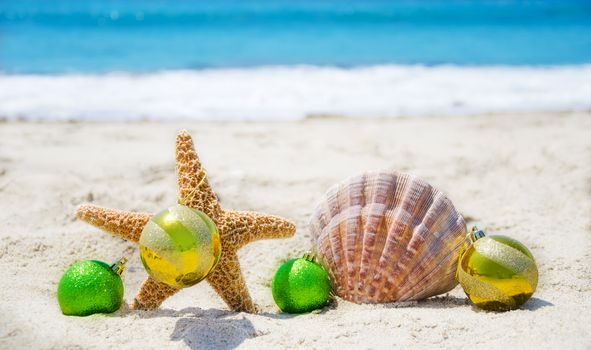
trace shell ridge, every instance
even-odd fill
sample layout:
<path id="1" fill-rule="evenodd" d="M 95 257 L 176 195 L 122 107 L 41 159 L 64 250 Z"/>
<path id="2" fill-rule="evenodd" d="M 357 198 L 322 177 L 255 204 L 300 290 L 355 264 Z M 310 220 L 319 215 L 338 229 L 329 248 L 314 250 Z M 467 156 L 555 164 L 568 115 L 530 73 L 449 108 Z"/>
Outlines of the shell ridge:
<path id="1" fill-rule="evenodd" d="M 359 242 L 364 240 L 356 231 L 359 227 L 365 227 L 367 219 L 366 211 L 367 211 L 366 207 L 368 196 L 366 192 L 368 185 L 368 181 L 377 175 L 374 173 L 366 173 L 358 177 L 358 182 L 361 187 L 359 192 L 360 194 L 360 198 L 361 214 L 358 221 L 356 221 L 356 225 L 350 226 L 350 230 L 347 230 L 348 243 L 350 241 L 350 237 L 353 236 L 353 242 L 351 251 L 352 255 L 352 268 L 349 283 L 350 293 L 352 293 L 352 300 L 358 303 L 359 299 L 358 287 L 359 281 L 359 274 L 361 262 L 362 246 Z"/>
<path id="2" fill-rule="evenodd" d="M 350 213 L 346 215 L 346 219 L 343 219 L 345 225 L 345 229 L 339 231 L 339 236 L 342 241 L 343 247 L 344 245 L 343 256 L 344 264 L 345 268 L 343 272 L 344 277 L 342 282 L 341 282 L 343 286 L 352 286 L 353 281 L 351 277 L 354 268 L 352 263 L 349 257 L 354 255 L 354 249 L 352 252 L 351 248 L 355 248 L 349 244 L 347 236 L 342 234 L 342 232 L 347 233 L 350 227 L 358 225 L 357 223 L 361 221 L 362 211 L 362 206 L 357 205 L 349 208 L 348 212 L 354 211 L 354 216 Z"/>
<path id="3" fill-rule="evenodd" d="M 397 291 L 395 297 L 398 297 L 407 291 L 410 287 L 414 286 L 415 282 L 422 279 L 423 274 L 428 270 L 431 264 L 441 258 L 442 249 L 435 249 L 441 246 L 448 246 L 448 237 L 441 236 L 440 229 L 444 229 L 449 225 L 444 225 L 448 220 L 442 220 L 447 216 L 439 215 L 434 215 L 436 219 L 430 227 L 427 219 L 425 225 L 430 235 L 426 237 L 425 241 L 416 246 L 414 251 L 415 261 L 414 265 L 401 266 L 399 272 L 406 276 L 405 280 L 400 284 L 401 286 Z M 443 195 L 439 195 L 432 209 L 432 214 L 443 212 L 447 214 L 450 212 L 450 208 L 447 204 Z M 412 280 L 410 276 L 416 276 Z"/>
<path id="4" fill-rule="evenodd" d="M 375 294 L 380 289 L 392 282 L 391 277 L 387 273 L 387 268 L 390 262 L 390 257 L 393 253 L 393 249 L 398 243 L 397 237 L 402 236 L 407 226 L 401 221 L 394 220 L 391 229 L 387 231 L 390 232 L 387 236 L 385 245 L 382 251 L 373 277 L 375 283 L 370 286 L 369 294 L 373 301 L 378 299 L 382 294 Z M 397 208 L 394 216 L 399 216 L 398 212 L 399 212 L 403 209 Z M 400 232 L 396 235 L 390 233 L 392 232 Z"/>
<path id="5" fill-rule="evenodd" d="M 371 300 L 377 287 L 382 282 L 382 276 L 378 271 L 380 268 L 380 260 L 386 245 L 388 244 L 388 232 L 393 223 L 392 217 L 395 217 L 396 211 L 396 190 L 399 178 L 399 173 L 383 173 L 385 185 L 385 192 L 384 197 L 380 202 L 381 216 L 376 225 L 376 238 L 372 250 L 368 255 L 369 264 L 366 269 L 365 283 L 363 284 L 365 298 Z M 380 233 L 387 233 L 385 234 L 378 234 Z"/>
<path id="6" fill-rule="evenodd" d="M 325 212 L 330 214 L 329 219 L 323 230 L 321 232 L 326 232 L 326 236 L 323 240 L 331 253 L 328 261 L 331 267 L 331 270 L 335 271 L 335 275 L 340 281 L 344 275 L 342 272 L 338 263 L 341 253 L 335 245 L 335 240 L 334 235 L 339 233 L 338 228 L 340 213 L 338 206 L 338 192 L 341 185 L 338 184 L 331 187 L 328 192 L 326 198 L 328 199 L 324 202 L 325 208 Z M 339 281 L 336 285 L 342 285 Z M 336 216 L 337 220 L 334 220 Z"/>
<path id="7" fill-rule="evenodd" d="M 335 192 L 337 211 L 338 215 L 334 217 L 336 230 L 332 230 L 334 242 L 339 248 L 338 252 L 340 264 L 340 279 L 339 283 L 341 286 L 345 286 L 349 285 L 349 277 L 351 266 L 348 257 L 348 243 L 345 236 L 344 238 L 342 234 L 344 228 L 346 232 L 349 223 L 349 219 L 351 216 L 351 212 L 360 211 L 360 208 L 351 205 L 351 198 L 343 196 L 344 189 L 347 189 L 350 182 L 345 183 L 347 184 L 341 184 Z M 345 198 L 347 202 L 344 208 L 341 204 Z M 360 216 L 358 214 L 353 217 Z"/>
<path id="8" fill-rule="evenodd" d="M 431 187 L 426 183 L 415 177 L 407 176 L 408 186 L 404 192 L 403 200 L 400 204 L 399 214 L 394 218 L 404 218 L 402 221 L 403 230 L 396 238 L 400 239 L 389 240 L 398 230 L 389 230 L 387 234 L 390 244 L 398 247 L 398 250 L 393 251 L 394 255 L 389 255 L 390 247 L 385 247 L 381 253 L 380 260 L 384 262 L 389 261 L 393 263 L 380 265 L 385 269 L 386 275 L 390 277 L 378 284 L 377 288 L 382 290 L 377 296 L 373 290 L 372 292 L 376 298 L 388 297 L 393 287 L 396 287 L 396 282 L 398 278 L 397 274 L 393 273 L 396 265 L 400 262 L 400 258 L 408 254 L 409 244 L 412 240 L 414 232 L 414 225 L 413 214 L 416 207 L 421 205 L 429 195 L 428 191 L 431 191 Z"/>
<path id="9" fill-rule="evenodd" d="M 358 293 L 363 295 L 367 299 L 367 290 L 366 286 L 371 284 L 374 276 L 376 267 L 383 248 L 386 243 L 387 236 L 382 234 L 385 222 L 387 218 L 386 214 L 393 199 L 393 194 L 395 187 L 396 179 L 394 175 L 386 173 L 380 173 L 375 175 L 375 185 L 372 189 L 371 201 L 368 207 L 368 218 L 363 229 L 364 235 L 360 271 L 360 282 L 358 286 Z"/>
<path id="10" fill-rule="evenodd" d="M 421 225 L 413 227 L 413 235 L 406 245 L 406 249 L 404 253 L 397 262 L 391 273 L 394 276 L 406 275 L 405 274 L 412 270 L 415 266 L 409 264 L 411 257 L 415 256 L 420 258 L 414 260 L 417 265 L 418 264 L 423 261 L 423 257 L 426 247 L 428 252 L 430 247 L 425 245 L 430 240 L 429 234 L 432 233 L 433 226 L 429 225 L 429 220 L 433 215 L 437 219 L 441 218 L 441 215 L 434 215 L 442 212 L 442 208 L 445 204 L 444 196 L 441 192 L 437 191 L 434 194 L 433 199 L 429 204 L 429 206 L 422 216 Z M 424 230 L 418 231 L 416 230 L 421 228 L 424 227 Z M 435 240 L 430 244 L 436 244 Z M 400 286 L 402 281 L 398 281 Z M 419 232 L 421 234 L 415 234 Z"/>
<path id="11" fill-rule="evenodd" d="M 446 267 L 450 262 L 457 261 L 459 253 L 459 249 L 463 243 L 461 240 L 460 243 L 453 248 L 452 251 L 448 252 L 441 261 L 420 280 L 410 288 L 407 288 L 407 292 L 402 295 L 399 300 L 407 300 L 408 295 L 413 292 L 416 287 L 422 282 L 430 276 L 432 276 L 436 271 Z M 416 300 L 421 299 L 421 297 L 425 295 L 427 297 L 445 292 L 450 290 L 457 285 L 457 282 L 453 283 L 452 287 L 446 290 L 432 290 L 434 285 L 442 281 L 439 279 L 432 279 L 431 282 L 421 293 L 414 296 L 416 299 L 413 298 L 412 300 Z M 451 274 L 455 276 L 455 269 L 451 268 L 446 275 Z"/>
<path id="12" fill-rule="evenodd" d="M 451 247 L 447 254 L 441 255 L 438 254 L 431 259 L 440 258 L 439 263 L 435 265 L 432 269 L 420 271 L 418 273 L 421 277 L 413 284 L 399 290 L 398 295 L 404 295 L 410 291 L 418 285 L 445 261 L 449 254 L 459 254 L 459 251 L 463 243 L 465 235 L 465 224 L 463 227 L 457 220 L 452 220 L 452 216 L 449 216 L 446 222 L 450 230 L 444 239 L 446 241 L 450 239 L 453 240 L 447 244 Z M 423 252 L 424 256 L 431 249 L 427 249 L 427 251 Z M 417 271 L 412 270 L 409 274 L 410 275 Z M 451 261 L 452 265 L 458 263 Z M 421 266 L 416 266 L 415 270 Z M 436 244 L 435 240 L 432 244 Z M 449 268 L 453 270 L 453 266 Z"/>

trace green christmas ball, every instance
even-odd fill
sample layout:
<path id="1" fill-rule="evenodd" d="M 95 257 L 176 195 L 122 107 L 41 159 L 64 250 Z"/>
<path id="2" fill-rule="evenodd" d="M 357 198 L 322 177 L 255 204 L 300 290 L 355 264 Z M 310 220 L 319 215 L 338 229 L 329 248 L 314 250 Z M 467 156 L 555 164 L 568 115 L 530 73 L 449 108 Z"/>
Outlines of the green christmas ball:
<path id="1" fill-rule="evenodd" d="M 326 305 L 330 298 L 331 286 L 329 276 L 325 269 L 319 264 L 308 258 L 298 258 L 287 261 L 280 266 L 275 275 L 272 284 L 272 292 L 275 302 L 282 311 L 288 313 L 304 313 L 321 308 Z"/>
<path id="2" fill-rule="evenodd" d="M 117 263 L 110 265 L 100 261 L 92 260 L 79 261 L 70 266 L 63 275 L 58 286 L 57 297 L 62 312 L 66 315 L 85 316 L 97 313 L 110 313 L 119 309 L 122 303 L 124 291 L 123 284 L 120 275 L 122 273 L 126 259 L 122 259 Z"/>

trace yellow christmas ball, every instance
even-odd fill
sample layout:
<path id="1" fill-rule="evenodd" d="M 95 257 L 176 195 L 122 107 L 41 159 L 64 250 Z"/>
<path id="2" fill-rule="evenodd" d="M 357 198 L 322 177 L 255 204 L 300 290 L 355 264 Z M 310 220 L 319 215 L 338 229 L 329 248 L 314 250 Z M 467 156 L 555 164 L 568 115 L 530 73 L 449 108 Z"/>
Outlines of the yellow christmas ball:
<path id="1" fill-rule="evenodd" d="M 535 260 L 528 248 L 518 241 L 508 237 L 499 235 L 485 236 L 483 231 L 473 229 L 470 235 L 471 243 L 462 254 L 458 266 L 458 279 L 468 297 L 477 306 L 485 310 L 502 311 L 517 309 L 531 297 L 536 289 L 538 281 L 538 272 Z"/>
<path id="2" fill-rule="evenodd" d="M 183 205 L 175 205 L 153 216 L 143 230 L 139 240 L 141 260 L 146 270 L 151 277 L 158 281 L 177 288 L 189 287 L 199 282 L 208 276 L 218 263 L 221 253 L 221 242 L 219 233 L 214 223 L 207 215 L 202 212 Z"/>

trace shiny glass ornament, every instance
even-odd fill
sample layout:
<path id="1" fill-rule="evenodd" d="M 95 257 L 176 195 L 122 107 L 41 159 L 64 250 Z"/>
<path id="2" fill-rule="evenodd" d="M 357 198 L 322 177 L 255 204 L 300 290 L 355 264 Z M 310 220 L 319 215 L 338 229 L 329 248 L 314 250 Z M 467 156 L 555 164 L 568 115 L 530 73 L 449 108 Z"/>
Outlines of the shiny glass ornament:
<path id="1" fill-rule="evenodd" d="M 202 212 L 183 205 L 175 205 L 153 216 L 143 230 L 139 240 L 141 261 L 149 275 L 156 280 L 177 288 L 189 287 L 199 282 L 208 276 L 218 263 L 221 253 L 221 240 L 217 229 L 214 223 L 207 215 Z"/>
<path id="2" fill-rule="evenodd" d="M 461 255 L 457 275 L 459 281 L 467 295 L 474 304 L 482 309 L 494 311 L 503 311 L 517 309 L 531 297 L 536 289 L 538 281 L 538 271 L 533 255 L 523 244 L 511 238 L 499 235 L 485 236 L 484 232 L 474 228 L 469 235 L 469 244 Z"/>
<path id="3" fill-rule="evenodd" d="M 330 298 L 331 290 L 331 285 L 328 273 L 321 265 L 315 262 L 313 257 L 307 255 L 303 258 L 293 259 L 282 264 L 277 271 L 272 282 L 272 292 L 275 302 L 282 311 L 288 313 L 302 313 L 321 308 L 326 305 Z"/>
<path id="4" fill-rule="evenodd" d="M 59 305 L 64 315 L 86 316 L 97 313 L 110 313 L 119 309 L 122 303 L 124 291 L 123 283 L 120 276 L 124 269 L 124 264 L 128 261 L 122 257 L 117 263 L 110 265 L 100 261 L 93 260 L 79 261 L 70 266 L 63 275 L 59 283 L 57 294 Z"/>

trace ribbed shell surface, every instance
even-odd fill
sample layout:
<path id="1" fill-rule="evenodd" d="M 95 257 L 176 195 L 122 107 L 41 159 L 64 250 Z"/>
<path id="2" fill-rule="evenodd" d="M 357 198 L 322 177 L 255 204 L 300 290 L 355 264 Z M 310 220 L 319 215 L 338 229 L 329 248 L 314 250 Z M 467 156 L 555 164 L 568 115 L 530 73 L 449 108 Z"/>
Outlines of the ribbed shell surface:
<path id="1" fill-rule="evenodd" d="M 457 285 L 455 274 L 460 250 L 466 235 L 465 222 L 448 198 L 443 193 L 417 177 L 392 171 L 370 172 L 348 179 L 330 188 L 315 210 L 310 222 L 311 231 L 319 258 L 329 271 L 337 295 L 347 300 L 358 303 L 374 303 L 422 299 L 449 291 Z"/>

